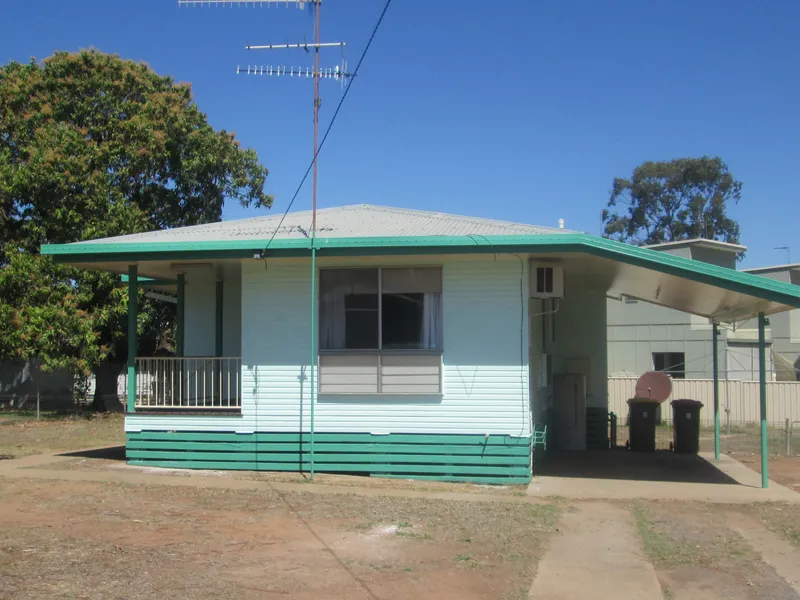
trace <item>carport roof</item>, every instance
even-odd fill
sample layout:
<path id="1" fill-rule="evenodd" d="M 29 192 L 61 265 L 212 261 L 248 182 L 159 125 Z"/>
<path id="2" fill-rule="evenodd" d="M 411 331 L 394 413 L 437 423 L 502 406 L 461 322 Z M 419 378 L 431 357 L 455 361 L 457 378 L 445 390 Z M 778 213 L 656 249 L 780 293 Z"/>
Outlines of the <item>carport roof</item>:
<path id="1" fill-rule="evenodd" d="M 514 233 L 501 235 L 478 233 L 439 235 L 402 235 L 376 236 L 374 226 L 368 230 L 374 235 L 333 237 L 320 230 L 313 244 L 319 257 L 448 254 L 524 254 L 569 262 L 584 268 L 587 283 L 635 298 L 722 321 L 742 320 L 761 312 L 768 314 L 800 307 L 800 287 L 765 277 L 585 234 L 492 221 L 472 220 L 473 225 Z M 212 226 L 204 226 L 207 239 L 186 238 L 181 235 L 155 235 L 161 232 L 71 244 L 42 246 L 41 254 L 52 256 L 57 262 L 121 273 L 132 263 L 159 265 L 176 261 L 309 257 L 313 242 L 292 229 L 290 236 L 258 237 L 234 235 L 221 237 L 212 235 Z M 409 210 L 415 223 L 450 231 L 469 231 L 468 218 Z M 162 279 L 169 275 L 169 269 L 140 269 L 141 275 Z M 231 225 L 220 223 L 219 228 L 231 231 Z M 384 221 L 393 232 L 397 227 L 388 220 Z M 361 209 L 373 211 L 380 207 Z"/>

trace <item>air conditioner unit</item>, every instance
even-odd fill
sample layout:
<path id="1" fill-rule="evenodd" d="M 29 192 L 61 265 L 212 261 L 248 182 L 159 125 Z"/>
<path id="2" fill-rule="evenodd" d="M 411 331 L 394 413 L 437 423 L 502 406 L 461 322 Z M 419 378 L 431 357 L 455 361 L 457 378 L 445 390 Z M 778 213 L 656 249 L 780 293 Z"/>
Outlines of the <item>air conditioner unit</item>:
<path id="1" fill-rule="evenodd" d="M 530 297 L 535 298 L 562 298 L 564 294 L 564 275 L 563 266 L 544 263 L 532 263 L 530 270 Z"/>

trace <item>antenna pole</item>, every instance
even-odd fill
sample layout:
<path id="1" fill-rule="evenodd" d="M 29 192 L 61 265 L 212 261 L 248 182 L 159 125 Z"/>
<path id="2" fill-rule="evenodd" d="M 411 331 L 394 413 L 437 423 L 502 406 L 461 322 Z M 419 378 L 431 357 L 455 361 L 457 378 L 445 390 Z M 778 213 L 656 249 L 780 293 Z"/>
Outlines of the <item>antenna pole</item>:
<path id="1" fill-rule="evenodd" d="M 312 210 L 312 221 L 311 230 L 312 248 L 316 232 L 317 193 L 318 177 L 317 159 L 318 145 L 318 129 L 320 102 L 319 84 L 320 80 L 320 67 L 319 63 L 320 39 L 320 20 L 321 0 L 316 0 L 315 9 L 315 62 L 314 67 L 315 77 L 314 86 L 315 90 L 314 107 L 313 175 Z"/>

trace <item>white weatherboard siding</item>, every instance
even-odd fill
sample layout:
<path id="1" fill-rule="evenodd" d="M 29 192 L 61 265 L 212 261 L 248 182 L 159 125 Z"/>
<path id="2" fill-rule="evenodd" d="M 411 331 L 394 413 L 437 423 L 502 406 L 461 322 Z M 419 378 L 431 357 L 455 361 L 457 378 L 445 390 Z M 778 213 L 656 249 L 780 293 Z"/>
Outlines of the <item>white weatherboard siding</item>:
<path id="1" fill-rule="evenodd" d="M 315 430 L 319 432 L 494 434 L 529 436 L 527 300 L 527 263 L 514 257 L 471 257 L 380 258 L 380 265 L 443 265 L 443 319 L 444 323 L 443 390 L 442 396 L 321 396 L 315 406 Z M 143 429 L 292 432 L 309 430 L 310 298 L 310 261 L 297 259 L 278 261 L 244 263 L 242 271 L 242 416 L 232 417 L 151 416 L 129 417 L 126 422 L 128 432 Z M 371 266 L 365 258 L 320 261 L 320 266 Z"/>
<path id="2" fill-rule="evenodd" d="M 184 340 L 185 356 L 214 356 L 215 352 L 216 290 L 214 280 L 204 280 L 190 281 L 186 284 L 185 299 L 185 335 Z"/>

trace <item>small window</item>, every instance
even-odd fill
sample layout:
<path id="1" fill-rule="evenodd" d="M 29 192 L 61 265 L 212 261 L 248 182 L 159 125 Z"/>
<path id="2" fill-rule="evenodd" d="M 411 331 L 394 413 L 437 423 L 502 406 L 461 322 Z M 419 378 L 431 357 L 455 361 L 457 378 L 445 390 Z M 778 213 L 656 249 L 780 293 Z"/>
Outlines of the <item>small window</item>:
<path id="1" fill-rule="evenodd" d="M 652 354 L 654 370 L 665 372 L 675 379 L 685 379 L 685 354 L 682 352 L 655 352 Z"/>

